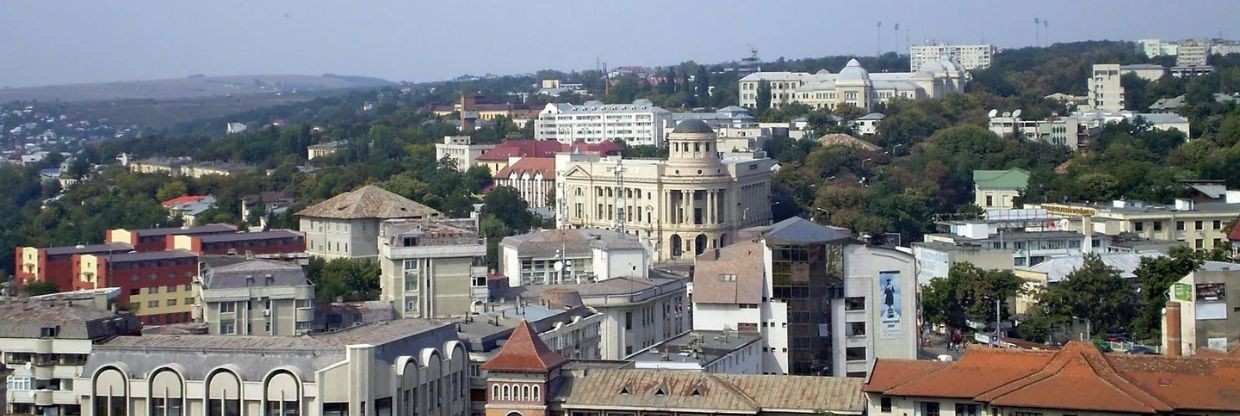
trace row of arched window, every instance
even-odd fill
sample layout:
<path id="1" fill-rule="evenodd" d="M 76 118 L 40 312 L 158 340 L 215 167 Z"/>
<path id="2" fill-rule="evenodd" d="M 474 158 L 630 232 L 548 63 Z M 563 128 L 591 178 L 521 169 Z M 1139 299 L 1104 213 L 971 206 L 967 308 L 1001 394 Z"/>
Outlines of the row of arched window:
<path id="1" fill-rule="evenodd" d="M 148 381 L 147 416 L 183 416 L 188 415 L 184 381 L 181 375 L 169 367 L 154 371 Z M 106 367 L 97 373 L 93 381 L 93 408 L 95 416 L 129 416 L 129 386 L 126 375 L 116 367 Z M 208 374 L 204 395 L 205 405 L 205 416 L 241 416 L 241 378 L 232 371 L 221 369 Z M 301 412 L 300 390 L 301 384 L 293 374 L 287 371 L 276 371 L 269 375 L 264 382 L 264 416 L 299 416 Z"/>
<path id="2" fill-rule="evenodd" d="M 496 383 L 491 386 L 491 400 L 536 402 L 541 401 L 540 385 L 530 384 Z"/>

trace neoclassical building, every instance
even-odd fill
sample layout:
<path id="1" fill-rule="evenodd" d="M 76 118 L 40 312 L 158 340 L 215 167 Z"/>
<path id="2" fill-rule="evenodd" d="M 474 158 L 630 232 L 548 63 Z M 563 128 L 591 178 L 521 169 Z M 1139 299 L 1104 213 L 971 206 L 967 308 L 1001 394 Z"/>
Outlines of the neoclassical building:
<path id="1" fill-rule="evenodd" d="M 738 82 L 740 106 L 748 108 L 756 108 L 759 85 L 764 81 L 770 84 L 771 107 L 778 108 L 791 103 L 802 103 L 814 108 L 834 109 L 843 103 L 868 111 L 873 111 L 876 105 L 885 103 L 896 97 L 908 99 L 939 98 L 951 93 L 962 93 L 967 79 L 967 74 L 959 64 L 946 60 L 923 63 L 918 71 L 903 73 L 868 73 L 857 60 L 852 59 L 837 74 L 824 69 L 816 73 L 784 72 L 758 72 L 746 76 Z"/>
<path id="2" fill-rule="evenodd" d="M 750 154 L 726 154 L 717 149 L 717 136 L 707 124 L 699 120 L 689 120 L 680 123 L 668 137 L 669 159 L 627 159 L 617 156 L 605 157 L 583 154 L 560 154 L 556 156 L 557 226 L 561 228 L 609 228 L 635 235 L 653 248 L 658 261 L 692 261 L 694 256 L 733 241 L 737 230 L 750 226 L 768 224 L 771 217 L 769 197 L 773 160 L 754 157 Z"/>

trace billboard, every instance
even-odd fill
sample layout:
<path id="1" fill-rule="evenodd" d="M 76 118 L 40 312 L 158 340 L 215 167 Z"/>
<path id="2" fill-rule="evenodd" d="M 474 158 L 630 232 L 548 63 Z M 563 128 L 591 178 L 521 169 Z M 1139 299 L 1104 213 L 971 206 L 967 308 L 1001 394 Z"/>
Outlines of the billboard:
<path id="1" fill-rule="evenodd" d="M 879 273 L 879 311 L 880 333 L 881 337 L 892 337 L 900 335 L 903 317 L 901 280 L 900 271 L 884 271 Z"/>

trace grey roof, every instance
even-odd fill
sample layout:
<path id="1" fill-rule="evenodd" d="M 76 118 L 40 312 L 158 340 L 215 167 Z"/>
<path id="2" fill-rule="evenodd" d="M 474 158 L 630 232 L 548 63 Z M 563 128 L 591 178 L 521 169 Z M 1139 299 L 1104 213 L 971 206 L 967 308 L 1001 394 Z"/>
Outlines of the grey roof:
<path id="1" fill-rule="evenodd" d="M 190 227 L 172 227 L 154 228 L 131 230 L 143 237 L 173 235 L 188 235 L 210 233 L 236 232 L 239 228 L 230 224 L 214 223 L 200 226 Z"/>
<path id="2" fill-rule="evenodd" d="M 881 120 L 886 117 L 884 114 L 875 112 L 871 112 L 873 113 L 868 113 L 858 118 L 857 120 Z"/>
<path id="3" fill-rule="evenodd" d="M 88 254 L 115 252 L 129 251 L 134 248 L 126 243 L 105 243 L 103 244 L 97 244 L 72 246 L 50 247 L 45 249 L 46 254 L 50 256 L 57 255 Z"/>
<path id="4" fill-rule="evenodd" d="M 61 300 L 25 300 L 11 303 L 0 303 L 0 338 L 41 338 L 43 328 L 50 327 L 58 328 L 55 338 L 62 339 L 101 339 L 136 330 L 138 326 L 136 319 L 129 315 L 119 315 L 107 310 Z"/>
<path id="5" fill-rule="evenodd" d="M 1140 113 L 1135 116 L 1145 120 L 1148 122 L 1156 124 L 1169 123 L 1189 123 L 1188 119 L 1178 114 L 1172 113 Z"/>
<path id="6" fill-rule="evenodd" d="M 255 259 L 233 264 L 209 268 L 203 279 L 203 289 L 222 289 L 261 286 L 267 287 L 276 286 L 306 286 L 310 284 L 301 266 L 293 263 L 262 259 Z M 271 277 L 273 281 L 267 282 L 266 277 Z"/>
<path id="7" fill-rule="evenodd" d="M 714 131 L 703 121 L 696 119 L 691 119 L 680 122 L 671 133 L 714 133 Z"/>
<path id="8" fill-rule="evenodd" d="M 166 250 L 164 251 L 140 252 L 114 253 L 104 255 L 107 260 L 112 263 L 147 261 L 169 260 L 174 259 L 195 259 L 199 256 L 192 252 L 184 250 Z"/>
<path id="9" fill-rule="evenodd" d="M 468 341 L 470 352 L 489 352 L 497 349 L 501 346 L 500 341 L 506 340 L 520 321 L 528 321 L 538 334 L 555 328 L 555 324 L 571 322 L 576 319 L 596 314 L 584 306 L 568 309 L 550 308 L 536 304 L 519 307 L 510 303 L 501 306 L 495 310 L 471 316 L 469 320 L 456 322 L 458 337 L 463 341 Z"/>
<path id="10" fill-rule="evenodd" d="M 721 358 L 748 345 L 761 340 L 761 335 L 755 332 L 745 333 L 734 331 L 726 331 L 694 330 L 653 346 L 630 358 L 635 361 L 652 362 L 695 362 L 704 367 Z"/>
<path id="11" fill-rule="evenodd" d="M 778 244 L 792 244 L 796 245 L 831 242 L 849 239 L 853 236 L 848 229 L 831 226 L 824 226 L 799 217 L 791 217 L 768 227 L 763 234 L 766 241 Z"/>
<path id="12" fill-rule="evenodd" d="M 593 229 L 560 229 L 558 230 L 542 230 L 514 236 L 505 237 L 500 244 L 506 247 L 512 247 L 517 249 L 520 257 L 555 257 L 557 250 L 566 249 L 565 256 L 580 256 L 589 255 L 593 249 L 616 250 L 628 250 L 645 249 L 637 238 L 611 230 Z"/>
<path id="13" fill-rule="evenodd" d="M 247 241 L 273 239 L 300 237 L 304 237 L 303 233 L 285 229 L 278 229 L 269 231 L 255 232 L 231 233 L 205 235 L 198 238 L 204 243 L 232 242 L 239 241 Z"/>
<path id="14" fill-rule="evenodd" d="M 1240 271 L 1240 264 L 1228 262 L 1214 261 L 1204 261 L 1199 270 L 1211 272 L 1236 272 Z"/>
<path id="15" fill-rule="evenodd" d="M 1064 256 L 1051 258 L 1029 268 L 1029 270 L 1046 274 L 1048 283 L 1055 283 L 1059 282 L 1084 265 L 1084 256 Z M 1099 255 L 1102 262 L 1106 265 L 1118 270 L 1122 278 L 1135 278 L 1134 272 L 1139 266 L 1142 259 L 1148 257 L 1153 258 L 1166 257 L 1160 253 L 1131 254 L 1123 253 L 1109 253 Z"/>
<path id="16" fill-rule="evenodd" d="M 317 218 L 356 219 L 370 218 L 368 219 L 417 218 L 436 217 L 442 214 L 431 208 L 403 197 L 374 185 L 367 185 L 353 191 L 340 194 L 329 199 L 304 209 L 296 214 L 299 216 Z"/>

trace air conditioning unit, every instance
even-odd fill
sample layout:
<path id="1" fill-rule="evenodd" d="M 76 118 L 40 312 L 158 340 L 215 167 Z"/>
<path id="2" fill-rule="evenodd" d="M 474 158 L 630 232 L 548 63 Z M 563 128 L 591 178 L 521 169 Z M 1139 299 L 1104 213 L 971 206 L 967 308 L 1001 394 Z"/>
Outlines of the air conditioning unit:
<path id="1" fill-rule="evenodd" d="M 271 311 L 269 310 L 264 310 L 263 312 L 263 316 L 265 317 L 269 317 L 271 313 Z"/>

